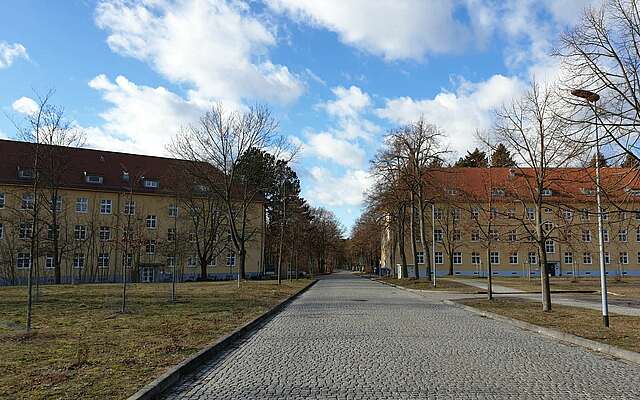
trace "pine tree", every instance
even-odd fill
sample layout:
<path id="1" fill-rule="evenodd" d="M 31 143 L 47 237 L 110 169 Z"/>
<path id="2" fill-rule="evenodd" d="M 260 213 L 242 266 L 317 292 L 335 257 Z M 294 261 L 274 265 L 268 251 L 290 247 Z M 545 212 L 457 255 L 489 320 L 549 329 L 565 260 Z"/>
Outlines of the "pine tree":
<path id="1" fill-rule="evenodd" d="M 464 158 L 460 158 L 454 165 L 454 167 L 475 167 L 484 168 L 488 166 L 488 162 L 486 154 L 484 151 L 480 151 L 477 147 L 473 152 L 467 152 L 467 154 Z"/>
<path id="2" fill-rule="evenodd" d="M 637 168 L 640 166 L 640 162 L 637 157 L 627 153 L 624 160 L 621 165 L 621 167 L 626 168 Z"/>
<path id="3" fill-rule="evenodd" d="M 598 152 L 599 162 L 599 166 L 602 167 L 609 167 L 609 165 L 607 159 L 602 153 Z M 592 158 L 589 162 L 587 166 L 587 167 L 591 168 L 595 168 L 596 164 L 596 155 L 594 154 Z"/>
<path id="4" fill-rule="evenodd" d="M 511 155 L 504 144 L 499 143 L 491 156 L 491 167 L 514 167 L 516 164 Z"/>

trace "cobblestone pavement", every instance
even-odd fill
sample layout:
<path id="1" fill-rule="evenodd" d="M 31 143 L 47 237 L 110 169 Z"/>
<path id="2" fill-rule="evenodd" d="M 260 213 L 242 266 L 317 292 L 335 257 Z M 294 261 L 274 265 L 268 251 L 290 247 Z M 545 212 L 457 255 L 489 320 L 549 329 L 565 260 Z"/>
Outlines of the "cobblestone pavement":
<path id="1" fill-rule="evenodd" d="M 440 303 L 438 298 L 431 299 L 343 273 L 324 278 L 256 333 L 218 359 L 209 363 L 166 394 L 167 399 L 477 399 L 640 399 L 640 366 L 608 357 L 562 343 Z"/>

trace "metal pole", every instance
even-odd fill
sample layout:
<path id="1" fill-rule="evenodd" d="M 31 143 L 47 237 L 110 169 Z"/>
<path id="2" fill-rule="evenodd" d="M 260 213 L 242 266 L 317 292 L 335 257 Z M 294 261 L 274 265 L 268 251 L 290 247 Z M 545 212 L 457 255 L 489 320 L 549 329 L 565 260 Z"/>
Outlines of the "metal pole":
<path id="1" fill-rule="evenodd" d="M 603 323 L 605 327 L 609 327 L 608 303 L 607 294 L 606 267 L 604 260 L 604 247 L 603 228 L 602 217 L 601 196 L 600 173 L 600 157 L 599 144 L 598 121 L 596 102 L 594 100 L 594 112 L 596 116 L 595 130 L 596 140 L 596 154 L 595 158 L 596 180 L 596 190 L 597 212 L 598 225 L 599 245 L 599 257 L 600 271 L 601 291 L 602 311 Z"/>
<path id="2" fill-rule="evenodd" d="M 435 203 L 432 203 L 432 251 L 433 257 L 432 255 L 433 261 L 433 286 L 436 287 L 436 282 L 437 268 L 435 260 L 435 248 L 436 250 L 435 241 L 436 243 L 435 236 Z"/>

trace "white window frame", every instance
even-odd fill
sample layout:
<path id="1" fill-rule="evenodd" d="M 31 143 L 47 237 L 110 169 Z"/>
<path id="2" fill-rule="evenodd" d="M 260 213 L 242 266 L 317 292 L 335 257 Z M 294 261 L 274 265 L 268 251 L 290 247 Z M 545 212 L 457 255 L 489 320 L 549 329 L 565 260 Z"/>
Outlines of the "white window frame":
<path id="1" fill-rule="evenodd" d="M 440 243 L 444 242 L 443 241 L 443 235 L 444 237 L 443 230 L 440 228 L 436 228 L 433 233 L 434 235 L 434 241 Z"/>
<path id="2" fill-rule="evenodd" d="M 0 223 L 0 240 L 4 239 L 4 224 L 2 223 Z"/>
<path id="3" fill-rule="evenodd" d="M 76 199 L 76 203 L 75 210 L 76 208 L 76 213 L 87 213 L 88 211 L 88 204 L 89 206 L 88 198 L 84 197 L 80 197 Z"/>
<path id="4" fill-rule="evenodd" d="M 127 200 L 124 205 L 124 211 L 123 209 L 124 215 L 135 215 L 136 211 L 136 204 L 135 200 L 130 200 L 132 201 Z"/>
<path id="5" fill-rule="evenodd" d="M 176 229 L 172 227 L 171 227 L 167 229 L 167 241 L 172 242 L 176 240 L 177 236 Z"/>
<path id="6" fill-rule="evenodd" d="M 83 269 L 85 265 L 85 255 L 82 253 L 75 253 L 73 257 L 73 268 L 76 269 Z"/>
<path id="7" fill-rule="evenodd" d="M 231 252 L 227 254 L 226 265 L 228 267 L 232 267 L 236 265 L 236 257 L 235 252 Z"/>
<path id="8" fill-rule="evenodd" d="M 620 252 L 619 257 L 619 263 L 623 265 L 625 265 L 629 264 L 629 261 L 628 252 L 624 251 L 625 252 Z"/>
<path id="9" fill-rule="evenodd" d="M 555 241 L 552 239 L 548 239 L 546 240 L 545 241 L 545 252 L 548 254 L 553 254 L 556 252 L 556 248 Z"/>
<path id="10" fill-rule="evenodd" d="M 627 229 L 621 229 L 618 233 L 618 241 L 625 243 L 628 242 L 628 233 Z"/>
<path id="11" fill-rule="evenodd" d="M 609 252 L 604 252 L 604 260 L 605 264 L 609 265 L 611 263 L 611 259 L 610 254 Z"/>
<path id="12" fill-rule="evenodd" d="M 16 269 L 25 270 L 27 270 L 31 268 L 32 261 L 31 256 L 31 254 L 26 252 L 18 252 L 16 258 Z"/>
<path id="13" fill-rule="evenodd" d="M 150 255 L 154 255 L 156 252 L 156 241 L 152 239 L 149 240 L 148 239 L 145 245 L 145 250 L 146 254 Z"/>
<path id="14" fill-rule="evenodd" d="M 586 230 L 582 230 L 582 241 L 585 242 L 591 242 L 592 239 L 590 230 L 584 229 Z"/>
<path id="15" fill-rule="evenodd" d="M 424 252 L 425 251 L 417 251 L 416 254 L 417 264 L 423 264 L 425 263 Z"/>
<path id="16" fill-rule="evenodd" d="M 0 192 L 0 209 L 1 209 L 5 208 L 6 202 L 6 200 L 5 193 Z"/>
<path id="17" fill-rule="evenodd" d="M 147 215 L 146 220 L 146 228 L 151 229 L 156 229 L 157 227 L 157 222 L 158 220 L 156 215 Z"/>
<path id="18" fill-rule="evenodd" d="M 74 226 L 74 239 L 77 240 L 86 240 L 87 238 L 87 229 L 86 225 L 84 225 L 78 224 Z"/>
<path id="19" fill-rule="evenodd" d="M 99 240 L 102 241 L 110 241 L 112 237 L 112 231 L 110 226 L 100 226 L 99 229 Z"/>
<path id="20" fill-rule="evenodd" d="M 100 202 L 100 214 L 104 215 L 108 215 L 112 214 L 112 200 L 110 199 L 101 199 Z"/>
<path id="21" fill-rule="evenodd" d="M 472 230 L 471 235 L 471 242 L 479 242 L 480 240 L 480 231 L 478 230 Z"/>
<path id="22" fill-rule="evenodd" d="M 593 261 L 593 258 L 591 252 L 584 252 L 583 255 L 583 264 L 587 265 L 591 265 Z"/>
<path id="23" fill-rule="evenodd" d="M 21 209 L 24 210 L 32 210 L 34 207 L 34 198 L 33 194 L 29 193 L 26 193 L 22 195 L 21 204 Z"/>
<path id="24" fill-rule="evenodd" d="M 479 252 L 472 252 L 471 257 L 471 263 L 474 265 L 480 265 L 481 261 L 481 257 Z"/>
<path id="25" fill-rule="evenodd" d="M 452 260 L 454 265 L 461 265 L 463 256 L 462 257 L 462 252 L 457 251 L 452 253 Z"/>
<path id="26" fill-rule="evenodd" d="M 97 263 L 98 268 L 109 268 L 110 260 L 110 256 L 108 252 L 98 253 L 98 265 Z"/>
<path id="27" fill-rule="evenodd" d="M 527 257 L 528 262 L 530 265 L 534 265 L 538 263 L 538 259 L 537 254 L 535 251 L 529 251 Z"/>
<path id="28" fill-rule="evenodd" d="M 438 251 L 434 252 L 434 262 L 436 265 L 440 265 L 444 264 L 444 256 L 442 251 Z"/>
<path id="29" fill-rule="evenodd" d="M 170 204 L 168 208 L 168 216 L 173 218 L 178 217 L 179 212 L 178 210 L 178 206 L 175 204 Z"/>
<path id="30" fill-rule="evenodd" d="M 509 263 L 512 265 L 517 265 L 519 262 L 519 255 L 517 251 L 514 251 L 510 253 L 509 258 Z"/>
<path id="31" fill-rule="evenodd" d="M 500 263 L 500 255 L 499 251 L 491 251 L 490 254 L 490 261 L 492 265 L 499 265 Z"/>

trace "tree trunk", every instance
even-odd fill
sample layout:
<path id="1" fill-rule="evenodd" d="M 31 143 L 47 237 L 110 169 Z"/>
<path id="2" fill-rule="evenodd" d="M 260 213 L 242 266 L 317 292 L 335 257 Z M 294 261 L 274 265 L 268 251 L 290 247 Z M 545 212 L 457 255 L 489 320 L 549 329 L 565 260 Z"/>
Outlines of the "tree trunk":
<path id="1" fill-rule="evenodd" d="M 547 256 L 545 246 L 545 236 L 543 235 L 542 224 L 542 205 L 540 201 L 536 205 L 536 227 L 538 250 L 539 255 L 538 260 L 540 268 L 541 276 L 542 295 L 543 311 L 547 312 L 551 311 L 551 301 L 549 279 L 547 267 Z"/>
<path id="2" fill-rule="evenodd" d="M 240 251 L 239 256 L 239 262 L 240 260 L 239 267 L 239 275 L 242 280 L 246 279 L 246 270 L 245 266 L 246 258 L 246 251 L 244 242 L 242 242 Z"/>
<path id="3" fill-rule="evenodd" d="M 425 255 L 426 274 L 427 280 L 431 275 L 432 265 L 432 261 L 431 250 L 426 240 L 425 227 L 425 222 L 424 209 L 425 205 L 423 199 L 421 191 L 423 189 L 419 188 L 420 192 L 418 196 L 418 205 L 420 237 L 421 245 Z"/>
<path id="4" fill-rule="evenodd" d="M 408 274 L 407 269 L 407 260 L 405 248 L 405 229 L 404 225 L 405 217 L 405 206 L 401 206 L 399 213 L 400 214 L 399 219 L 399 230 L 398 228 L 399 236 L 399 244 L 401 259 L 401 277 L 406 278 Z"/>
<path id="5" fill-rule="evenodd" d="M 410 230 L 411 228 L 410 236 L 411 244 L 412 256 L 414 267 L 414 275 L 416 279 L 419 279 L 419 270 L 418 265 L 417 252 L 415 232 L 415 218 L 414 211 L 415 213 L 414 204 L 414 195 L 411 191 L 411 196 L 410 219 Z"/>

